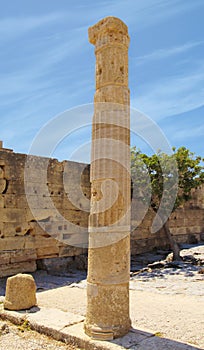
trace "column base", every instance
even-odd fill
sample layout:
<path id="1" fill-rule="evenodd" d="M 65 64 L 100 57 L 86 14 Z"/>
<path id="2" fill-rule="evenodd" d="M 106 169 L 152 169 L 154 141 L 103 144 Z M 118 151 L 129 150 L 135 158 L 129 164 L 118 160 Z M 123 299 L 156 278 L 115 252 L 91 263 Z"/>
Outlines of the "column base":
<path id="1" fill-rule="evenodd" d="M 85 322 L 84 326 L 84 330 L 87 335 L 93 339 L 96 340 L 106 341 L 121 337 L 127 334 L 129 331 L 131 327 L 131 320 L 129 320 L 129 322 L 127 325 L 123 326 L 120 325 L 111 327 L 110 328 L 106 327 L 102 328 L 95 325 L 92 325 L 88 324 Z"/>
<path id="2" fill-rule="evenodd" d="M 124 283 L 120 284 L 106 284 L 102 285 L 94 283 L 87 282 L 87 309 L 85 323 L 84 325 L 85 333 L 94 339 L 107 340 L 111 340 L 115 338 L 121 337 L 128 333 L 131 326 L 131 322 L 129 314 L 129 282 Z"/>

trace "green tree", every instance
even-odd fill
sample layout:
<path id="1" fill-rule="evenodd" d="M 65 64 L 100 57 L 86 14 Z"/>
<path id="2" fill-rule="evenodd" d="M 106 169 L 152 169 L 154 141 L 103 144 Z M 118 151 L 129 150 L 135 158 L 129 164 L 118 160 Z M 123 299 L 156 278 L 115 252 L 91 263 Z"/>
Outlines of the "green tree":
<path id="1" fill-rule="evenodd" d="M 173 254 L 173 260 L 180 260 L 180 250 L 178 245 L 171 234 L 169 228 L 169 215 L 179 207 L 191 198 L 191 193 L 192 189 L 196 188 L 204 182 L 204 168 L 202 164 L 203 159 L 199 156 L 197 156 L 184 147 L 174 148 L 171 155 L 159 152 L 150 156 L 144 154 L 134 146 L 131 150 L 131 165 L 132 187 L 134 190 L 134 196 L 144 203 L 148 203 L 157 215 L 160 220 L 160 228 L 162 223 L 163 228 L 168 238 Z M 157 232 L 158 220 L 153 223 L 154 231 Z"/>

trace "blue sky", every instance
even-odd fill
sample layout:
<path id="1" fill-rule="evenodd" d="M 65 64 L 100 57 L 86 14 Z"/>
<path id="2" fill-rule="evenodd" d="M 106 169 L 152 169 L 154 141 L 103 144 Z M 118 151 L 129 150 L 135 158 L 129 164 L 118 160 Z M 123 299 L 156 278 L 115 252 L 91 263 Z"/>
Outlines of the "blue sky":
<path id="1" fill-rule="evenodd" d="M 42 0 L 24 0 L 6 1 L 0 0 L 0 118 L 1 124 L 0 137 L 4 142 L 4 146 L 21 153 L 28 153 L 33 140 L 46 123 L 64 111 L 93 101 L 95 86 L 95 64 L 94 47 L 88 42 L 88 28 L 102 18 L 111 15 L 121 18 L 128 26 L 131 39 L 129 54 L 129 82 L 131 93 L 131 106 L 148 115 L 161 128 L 170 144 L 177 147 L 184 145 L 197 154 L 204 156 L 203 142 L 204 136 L 204 20 L 204 0 L 100 0 L 96 1 L 88 0 Z M 52 155 L 61 159 L 70 159 L 89 161 L 90 127 L 85 126 L 75 132 L 61 143 Z M 145 143 L 140 143 L 139 139 L 132 137 L 132 143 L 136 142 L 145 151 Z M 74 116 L 68 113 L 67 122 Z M 46 155 L 42 148 L 38 153 Z M 84 142 L 87 146 L 80 148 Z"/>

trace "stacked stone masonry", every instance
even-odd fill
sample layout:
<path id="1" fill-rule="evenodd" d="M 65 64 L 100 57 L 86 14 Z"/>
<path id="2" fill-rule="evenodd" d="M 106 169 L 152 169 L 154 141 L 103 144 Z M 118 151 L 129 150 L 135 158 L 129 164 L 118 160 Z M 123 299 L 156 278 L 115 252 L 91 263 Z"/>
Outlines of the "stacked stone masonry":
<path id="1" fill-rule="evenodd" d="M 170 231 L 178 243 L 182 244 L 186 243 L 193 244 L 204 241 L 204 186 L 203 186 L 193 191 L 191 200 L 171 214 L 169 223 Z M 140 213 L 138 211 L 136 216 L 135 213 L 138 207 L 138 203 L 133 200 L 131 209 L 132 211 L 132 218 L 131 225 L 132 223 L 131 244 L 131 255 L 138 254 L 150 251 L 156 248 L 170 248 L 164 230 L 161 229 L 155 233 L 151 233 L 151 228 L 155 215 L 154 210 L 149 209 L 141 222 L 138 218 Z"/>
<path id="2" fill-rule="evenodd" d="M 25 188 L 31 192 L 25 194 L 24 173 L 27 156 L 23 154 L 18 154 L 6 149 L 0 149 L 0 272 L 0 276 L 7 276 L 21 272 L 32 272 L 43 259 L 66 259 L 72 268 L 75 264 L 82 261 L 87 252 L 89 203 L 90 193 L 89 166 L 85 164 L 64 161 L 59 163 L 56 159 L 51 159 L 39 157 L 32 157 L 39 174 Z M 171 215 L 170 226 L 171 232 L 179 243 L 193 243 L 204 239 L 204 186 L 193 191 L 191 200 Z M 168 247 L 168 242 L 162 229 L 154 234 L 149 232 L 155 214 L 150 209 L 138 227 L 140 214 L 138 208 L 138 203 L 132 201 L 132 210 L 131 254 L 137 254 L 149 251 L 155 248 L 163 248 Z M 77 227 L 82 229 L 79 239 L 79 244 L 70 244 L 70 239 L 77 231 L 71 230 L 64 221 L 53 224 L 50 220 L 50 210 L 47 206 L 45 192 L 36 193 L 41 187 L 42 183 L 41 170 L 44 161 L 48 161 L 47 180 L 47 189 L 52 201 L 60 214 Z M 34 204 L 36 199 L 38 217 L 34 217 L 28 204 L 28 195 L 33 196 Z M 39 198 L 43 198 L 44 207 L 38 207 Z M 45 230 L 41 227 L 43 222 Z"/>
<path id="3" fill-rule="evenodd" d="M 32 163 L 34 171 L 29 183 L 25 184 L 25 167 L 28 157 L 23 154 L 18 154 L 1 148 L 0 153 L 0 261 L 1 268 L 0 271 L 0 276 L 6 276 L 21 272 L 31 272 L 36 270 L 38 260 L 50 258 L 60 258 L 69 257 L 70 265 L 77 256 L 85 254 L 86 250 L 88 235 L 87 230 L 88 223 L 90 188 L 89 179 L 89 169 L 87 165 L 73 162 L 59 162 L 55 159 L 51 159 L 39 157 L 32 157 Z M 83 239 L 79 238 L 79 244 L 75 243 L 73 246 L 65 243 L 72 240 L 72 236 L 78 234 L 77 228 L 81 228 L 80 235 L 83 235 Z M 43 184 L 43 178 L 44 164 L 48 164 L 46 176 L 48 182 Z M 52 218 L 56 213 L 65 219 L 53 222 Z M 71 201 L 69 198 L 69 193 L 71 193 Z M 70 231 L 69 224 L 73 226 Z"/>

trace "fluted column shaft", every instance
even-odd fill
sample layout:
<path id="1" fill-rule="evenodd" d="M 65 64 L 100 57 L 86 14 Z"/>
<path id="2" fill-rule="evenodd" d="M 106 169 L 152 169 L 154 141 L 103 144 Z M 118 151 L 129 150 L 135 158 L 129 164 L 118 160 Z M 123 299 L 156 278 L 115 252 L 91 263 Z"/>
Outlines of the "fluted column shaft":
<path id="1" fill-rule="evenodd" d="M 91 208 L 89 222 L 89 249 L 87 291 L 87 312 L 85 324 L 85 332 L 93 338 L 102 339 L 112 339 L 126 334 L 129 330 L 131 324 L 129 314 L 129 280 L 130 258 L 130 164 L 129 149 L 130 145 L 129 112 L 128 63 L 128 53 L 129 39 L 127 26 L 120 20 L 114 17 L 107 17 L 89 29 L 89 41 L 95 45 L 96 63 L 96 91 L 94 100 L 95 104 L 92 133 L 91 184 Z"/>

